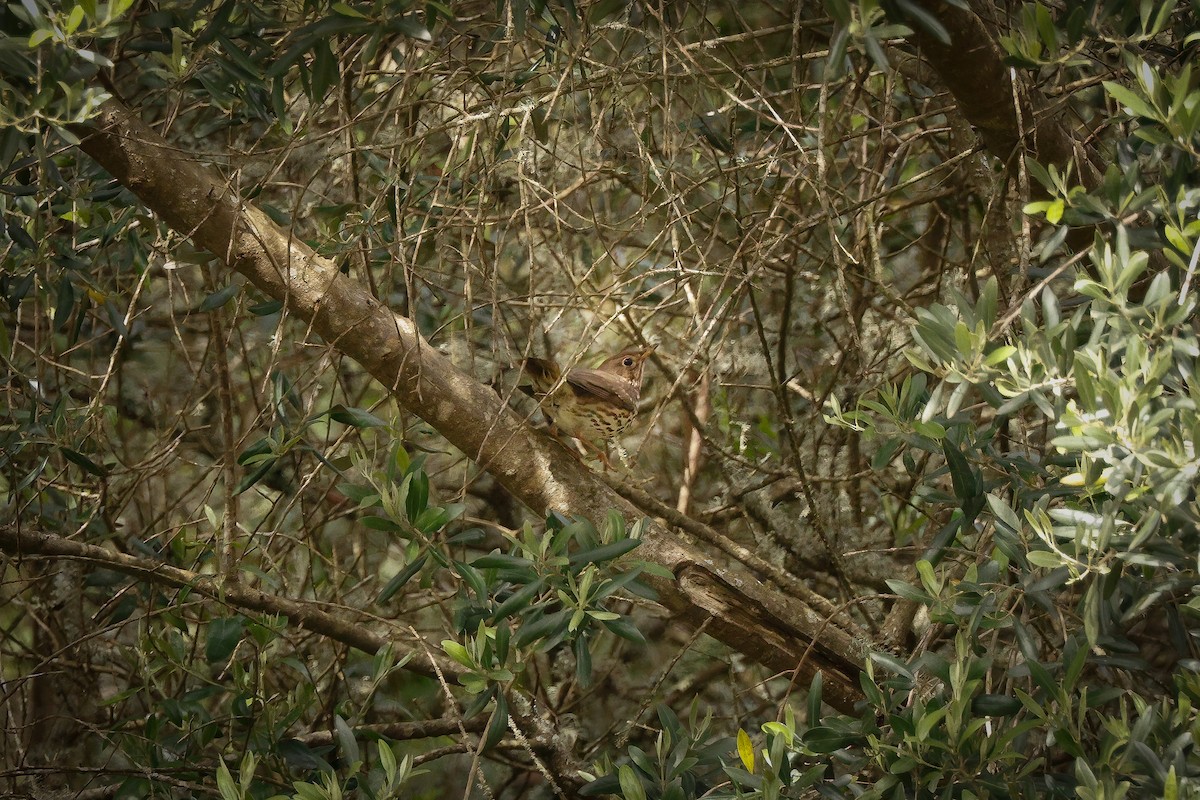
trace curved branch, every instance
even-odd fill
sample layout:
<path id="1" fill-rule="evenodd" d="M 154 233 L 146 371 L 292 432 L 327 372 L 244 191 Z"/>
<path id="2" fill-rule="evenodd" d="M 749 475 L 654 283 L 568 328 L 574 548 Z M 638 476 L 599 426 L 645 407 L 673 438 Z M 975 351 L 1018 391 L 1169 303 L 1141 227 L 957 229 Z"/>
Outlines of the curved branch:
<path id="1" fill-rule="evenodd" d="M 132 556 L 48 533 L 20 530 L 12 526 L 0 526 L 0 549 L 17 556 L 26 555 L 50 556 L 83 562 L 137 577 L 155 584 L 182 589 L 239 609 L 284 616 L 294 625 L 373 654 L 390 643 L 399 643 L 410 656 L 405 668 L 436 678 L 434 660 L 443 674 L 456 676 L 462 673 L 462 668 L 450 659 L 429 654 L 440 653 L 440 648 L 416 641 L 407 632 L 397 631 L 390 635 L 377 633 L 345 619 L 344 612 L 336 614 L 323 610 L 314 603 L 277 596 L 239 583 L 224 582 L 219 578 Z"/>
<path id="2" fill-rule="evenodd" d="M 392 391 L 399 402 L 438 430 L 447 440 L 489 472 L 516 497 L 540 514 L 552 509 L 599 520 L 613 507 L 632 518 L 638 511 L 554 442 L 536 433 L 492 391 L 461 371 L 422 337 L 412 321 L 391 311 L 331 263 L 276 225 L 264 212 L 236 195 L 215 171 L 180 152 L 118 102 L 108 101 L 89 125 L 73 127 L 82 149 L 175 229 L 217 256 L 268 295 L 284 302 L 288 312 L 310 324 L 312 329 Z M 752 659 L 779 671 L 798 670 L 801 682 L 822 670 L 827 701 L 847 711 L 862 697 L 857 678 L 867 641 L 830 625 L 824 615 L 796 599 L 773 592 L 745 571 L 717 565 L 711 557 L 683 544 L 661 524 L 650 524 L 639 554 L 687 580 L 653 582 L 663 604 L 692 626 L 711 619 L 706 631 Z"/>

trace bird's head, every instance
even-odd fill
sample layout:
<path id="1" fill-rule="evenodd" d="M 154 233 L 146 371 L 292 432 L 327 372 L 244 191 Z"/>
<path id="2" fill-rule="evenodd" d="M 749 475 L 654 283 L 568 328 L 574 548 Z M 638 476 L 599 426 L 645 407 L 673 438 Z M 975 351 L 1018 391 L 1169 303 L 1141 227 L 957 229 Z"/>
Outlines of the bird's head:
<path id="1" fill-rule="evenodd" d="M 605 372 L 616 375 L 640 386 L 642 379 L 644 364 L 647 359 L 654 351 L 653 347 L 627 349 L 607 359 L 598 367 L 598 371 Z"/>

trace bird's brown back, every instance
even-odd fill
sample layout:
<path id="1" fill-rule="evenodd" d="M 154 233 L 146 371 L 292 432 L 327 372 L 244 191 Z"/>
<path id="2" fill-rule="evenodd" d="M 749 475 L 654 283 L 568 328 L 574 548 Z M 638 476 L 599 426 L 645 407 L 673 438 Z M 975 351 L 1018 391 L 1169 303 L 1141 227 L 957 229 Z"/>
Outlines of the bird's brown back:
<path id="1" fill-rule="evenodd" d="M 611 403 L 631 412 L 635 411 L 640 394 L 645 360 L 653 349 L 629 349 L 608 358 L 597 369 L 575 368 L 568 370 L 565 381 L 579 399 L 591 399 Z"/>

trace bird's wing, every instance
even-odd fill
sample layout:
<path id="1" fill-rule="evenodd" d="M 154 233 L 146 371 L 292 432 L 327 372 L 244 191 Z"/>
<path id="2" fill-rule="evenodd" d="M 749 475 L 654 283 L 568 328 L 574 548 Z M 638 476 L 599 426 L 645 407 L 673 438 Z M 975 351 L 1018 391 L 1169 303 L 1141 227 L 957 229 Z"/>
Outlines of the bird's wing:
<path id="1" fill-rule="evenodd" d="M 529 378 L 536 393 L 543 394 L 549 391 L 559 380 L 561 372 L 556 362 L 552 360 L 531 357 L 524 359 L 522 366 L 523 371 Z"/>
<path id="2" fill-rule="evenodd" d="M 637 407 L 637 398 L 633 384 L 626 379 L 603 371 L 581 368 L 568 370 L 566 381 L 576 395 L 589 395 L 597 399 L 613 403 L 630 412 L 635 412 Z"/>

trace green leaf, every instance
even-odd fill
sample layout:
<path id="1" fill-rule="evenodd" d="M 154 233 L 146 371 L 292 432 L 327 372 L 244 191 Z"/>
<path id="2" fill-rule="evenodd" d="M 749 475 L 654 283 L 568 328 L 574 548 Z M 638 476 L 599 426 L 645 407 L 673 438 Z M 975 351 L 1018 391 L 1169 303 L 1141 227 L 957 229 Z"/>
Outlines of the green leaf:
<path id="1" fill-rule="evenodd" d="M 494 610 L 491 616 L 492 621 L 513 615 L 527 607 L 538 595 L 546 585 L 546 578 L 538 578 L 537 580 L 524 586 L 509 597 Z"/>
<path id="2" fill-rule="evenodd" d="M 65 458 L 83 469 L 90 474 L 100 477 L 105 477 L 109 474 L 107 469 L 91 460 L 91 459 L 79 452 L 70 448 L 60 446 L 59 450 Z"/>
<path id="3" fill-rule="evenodd" d="M 330 795 L 316 785 L 311 783 L 307 783 L 298 781 L 294 781 L 293 786 L 298 800 L 330 800 Z"/>
<path id="4" fill-rule="evenodd" d="M 1055 553 L 1048 551 L 1038 550 L 1036 551 L 1031 551 L 1027 554 L 1027 558 L 1030 563 L 1035 566 L 1048 569 L 1053 569 L 1063 565 L 1063 561 L 1062 557 Z"/>
<path id="5" fill-rule="evenodd" d="M 446 539 L 446 544 L 451 546 L 466 545 L 476 545 L 481 543 L 486 538 L 486 534 L 481 528 L 469 528 L 453 535 Z"/>
<path id="6" fill-rule="evenodd" d="M 995 495 L 989 493 L 986 497 L 987 504 L 993 515 L 998 522 L 1006 526 L 1013 532 L 1020 532 L 1022 528 L 1019 518 L 1013 509 L 1007 505 L 1004 501 Z"/>
<path id="7" fill-rule="evenodd" d="M 383 769 L 385 777 L 388 783 L 394 782 L 396 778 L 398 765 L 396 759 L 392 746 L 388 743 L 386 739 L 381 738 L 377 743 L 378 762 Z"/>
<path id="8" fill-rule="evenodd" d="M 458 642 L 451 640 L 443 640 L 441 643 L 442 648 L 450 657 L 463 666 L 470 669 L 476 666 L 466 647 Z"/>
<path id="9" fill-rule="evenodd" d="M 878 663 L 890 671 L 903 676 L 911 680 L 914 679 L 914 675 L 907 665 L 891 655 L 880 651 L 876 651 L 871 653 L 870 657 L 872 661 Z"/>
<path id="10" fill-rule="evenodd" d="M 340 73 L 340 67 L 337 59 L 334 55 L 327 42 L 321 41 L 314 44 L 313 48 L 314 56 L 311 66 L 311 99 L 320 100 L 338 81 Z"/>
<path id="11" fill-rule="evenodd" d="M 879 444 L 872 455 L 871 460 L 871 466 L 873 470 L 881 471 L 890 463 L 896 454 L 905 443 L 900 437 L 892 437 Z"/>
<path id="12" fill-rule="evenodd" d="M 233 779 L 229 769 L 224 760 L 218 759 L 217 777 L 216 775 L 218 789 L 221 796 L 222 800 L 241 800 L 242 796 Z"/>
<path id="13" fill-rule="evenodd" d="M 592 563 L 600 563 L 614 560 L 638 547 L 642 541 L 635 539 L 622 539 L 590 549 L 578 551 L 569 557 L 569 562 L 572 567 L 578 569 Z"/>
<path id="14" fill-rule="evenodd" d="M 1044 212 L 1052 205 L 1053 201 L 1045 200 L 1047 201 L 1035 201 L 1025 204 L 1022 210 L 1026 215 L 1033 216 Z"/>
<path id="15" fill-rule="evenodd" d="M 978 478 L 967 460 L 957 446 L 946 439 L 942 443 L 955 494 L 960 501 L 966 501 L 977 497 L 979 493 Z"/>
<path id="16" fill-rule="evenodd" d="M 357 428 L 382 427 L 387 425 L 386 421 L 362 409 L 349 407 L 342 404 L 336 404 L 327 413 L 330 418 L 340 423 Z"/>
<path id="17" fill-rule="evenodd" d="M 936 15 L 913 0 L 895 0 L 897 6 L 902 10 L 905 17 L 914 23 L 914 27 L 921 29 L 933 36 L 945 45 L 951 45 L 951 38 L 949 33 Z"/>
<path id="18" fill-rule="evenodd" d="M 1057 189 L 1056 181 L 1051 176 L 1049 171 L 1041 164 L 1031 157 L 1026 157 L 1026 167 L 1030 175 L 1034 177 L 1043 187 L 1052 192 Z M 1040 210 L 1048 206 L 1049 201 L 1042 201 L 1039 203 L 1034 203 L 1029 205 L 1041 206 Z"/>
<path id="19" fill-rule="evenodd" d="M 266 72 L 264 77 L 271 79 L 279 77 L 287 73 L 293 65 L 307 53 L 319 44 L 324 44 L 328 50 L 328 42 L 333 40 L 337 34 L 370 29 L 374 24 L 373 20 L 338 15 L 326 17 L 297 30 L 288 37 L 286 50 Z"/>
<path id="20" fill-rule="evenodd" d="M 1107 92 L 1119 103 L 1127 108 L 1132 115 L 1152 119 L 1158 119 L 1158 115 L 1150 105 L 1141 97 L 1122 85 L 1106 80 L 1103 84 Z"/>
<path id="21" fill-rule="evenodd" d="M 821 754 L 834 752 L 846 746 L 854 743 L 857 739 L 855 735 L 828 727 L 820 726 L 808 729 L 802 736 L 801 740 L 806 748 L 815 753 Z"/>
<path id="22" fill-rule="evenodd" d="M 493 700 L 499 692 L 499 686 L 493 683 L 488 686 L 484 692 L 478 694 L 464 707 L 462 715 L 464 719 L 472 719 L 479 715 Z"/>
<path id="23" fill-rule="evenodd" d="M 352 730 L 343 718 L 339 715 L 334 715 L 334 725 L 342 762 L 350 767 L 352 771 L 361 763 L 361 754 Z"/>
<path id="24" fill-rule="evenodd" d="M 389 21 L 388 27 L 410 37 L 426 43 L 431 43 L 433 38 L 429 29 L 415 18 L 416 17 L 396 17 Z"/>
<path id="25" fill-rule="evenodd" d="M 380 593 L 377 599 L 377 603 L 384 603 L 391 599 L 407 582 L 419 572 L 429 558 L 428 552 L 421 554 L 391 579 Z"/>
<path id="26" fill-rule="evenodd" d="M 411 480 L 405 504 L 406 514 L 409 520 L 415 522 L 428 507 L 429 489 L 428 475 L 421 469 L 410 473 Z"/>
<path id="27" fill-rule="evenodd" d="M 1011 716 L 1021 710 L 1023 706 L 1021 701 L 1017 697 L 999 694 L 980 694 L 973 699 L 971 709 L 973 714 L 980 716 Z"/>
<path id="28" fill-rule="evenodd" d="M 495 707 L 487 728 L 481 752 L 487 753 L 498 744 L 508 730 L 509 714 L 506 700 L 502 692 L 497 692 L 495 699 Z"/>
<path id="29" fill-rule="evenodd" d="M 618 771 L 618 776 L 621 790 L 621 794 L 624 800 L 646 800 L 647 795 L 641 781 L 632 767 L 628 765 L 622 765 Z"/>
<path id="30" fill-rule="evenodd" d="M 427 507 L 420 512 L 413 524 L 416 528 L 424 533 L 432 533 L 441 529 L 449 520 L 449 516 L 445 509 L 438 507 Z"/>
<path id="31" fill-rule="evenodd" d="M 914 601 L 923 604 L 929 604 L 933 599 L 926 593 L 906 582 L 898 579 L 886 579 L 885 582 L 890 589 L 897 595 L 905 599 Z"/>
<path id="32" fill-rule="evenodd" d="M 806 700 L 806 707 L 807 717 L 805 721 L 810 728 L 820 724 L 823 693 L 823 673 L 820 669 L 814 673 Z"/>
<path id="33" fill-rule="evenodd" d="M 259 316 L 268 316 L 279 312 L 283 307 L 283 302 L 278 300 L 270 300 L 250 306 L 248 310 L 252 314 Z"/>
<path id="34" fill-rule="evenodd" d="M 576 666 L 575 677 L 579 685 L 584 688 L 590 687 L 592 682 L 592 656 L 589 644 L 589 638 L 585 636 L 579 636 L 572 643 L 572 648 L 575 658 Z"/>
<path id="35" fill-rule="evenodd" d="M 511 644 L 512 628 L 506 620 L 499 620 L 495 627 L 495 641 L 494 650 L 496 658 L 499 663 L 507 663 Z"/>
<path id="36" fill-rule="evenodd" d="M 360 518 L 361 525 L 367 529 L 391 533 L 404 532 L 406 529 L 394 520 L 386 517 L 370 515 L 367 515 Z"/>
<path id="37" fill-rule="evenodd" d="M 620 512 L 615 509 L 609 509 L 606 515 L 605 523 L 603 531 L 604 538 L 610 542 L 625 538 L 626 527 L 624 519 Z"/>
<path id="38" fill-rule="evenodd" d="M 1035 6 L 1035 22 L 1040 40 L 1044 45 L 1048 53 L 1054 53 L 1058 48 L 1058 31 L 1048 9 L 1039 1 Z"/>
<path id="39" fill-rule="evenodd" d="M 947 432 L 945 427 L 936 422 L 916 420 L 912 424 L 914 432 L 920 435 L 935 441 L 939 441 L 945 438 Z"/>
<path id="40" fill-rule="evenodd" d="M 597 601 L 609 596 L 635 582 L 644 570 L 639 566 L 620 574 L 605 582 L 590 595 L 593 601 Z"/>
<path id="41" fill-rule="evenodd" d="M 616 773 L 602 776 L 584 785 L 579 791 L 580 796 L 585 797 L 591 797 L 603 795 L 617 794 L 620 789 L 620 781 Z"/>
<path id="42" fill-rule="evenodd" d="M 477 598 L 483 598 L 488 596 L 488 585 L 484 578 L 482 572 L 471 565 L 456 560 L 452 563 L 454 571 L 459 574 Z"/>
<path id="43" fill-rule="evenodd" d="M 53 35 L 53 30 L 49 28 L 41 28 L 32 33 L 28 41 L 28 47 L 33 50 Z"/>
<path id="44" fill-rule="evenodd" d="M 849 0 L 825 0 L 824 5 L 827 11 L 833 19 L 836 24 L 840 26 L 849 26 L 852 20 L 851 11 Z"/>
<path id="45" fill-rule="evenodd" d="M 255 485 L 273 469 L 279 461 L 274 457 L 264 457 L 251 472 L 242 478 L 234 489 L 234 494 L 239 495 Z"/>
<path id="46" fill-rule="evenodd" d="M 939 708 L 926 709 L 924 713 L 916 720 L 915 735 L 917 740 L 923 742 L 929 740 L 929 735 L 933 728 L 943 721 L 947 713 L 948 708 L 944 706 Z"/>
<path id="47" fill-rule="evenodd" d="M 369 19 L 369 17 L 358 10 L 348 5 L 344 2 L 336 2 L 331 6 L 332 10 L 339 14 L 347 16 L 356 17 L 362 19 Z"/>
<path id="48" fill-rule="evenodd" d="M 223 662 L 229 658 L 241 640 L 246 626 L 246 619 L 241 615 L 235 615 L 231 617 L 214 619 L 209 624 L 207 630 L 205 656 L 209 663 Z"/>
<path id="49" fill-rule="evenodd" d="M 221 63 L 232 74 L 240 76 L 245 81 L 256 81 L 260 70 L 259 65 L 236 44 L 224 35 L 218 34 L 215 38 L 230 61 Z"/>
<path id="50" fill-rule="evenodd" d="M 239 293 L 242 287 L 237 283 L 230 283 L 221 289 L 207 296 L 199 305 L 197 310 L 200 312 L 206 312 L 214 310 L 223 306 Z"/>
<path id="51" fill-rule="evenodd" d="M 921 558 L 916 564 L 916 568 L 919 576 L 926 591 L 935 596 L 939 595 L 942 589 L 942 583 L 938 578 L 934 569 L 934 565 L 929 561 Z"/>
<path id="52" fill-rule="evenodd" d="M 985 359 L 983 363 L 987 366 L 995 366 L 1008 360 L 1017 353 L 1017 348 L 1009 345 L 996 347 Z"/>
<path id="53" fill-rule="evenodd" d="M 115 21 L 125 14 L 133 4 L 134 0 L 112 0 L 109 6 L 108 13 L 108 21 Z"/>
<path id="54" fill-rule="evenodd" d="M 545 615 L 535 621 L 526 624 L 522 624 L 513 640 L 514 644 L 518 647 L 524 647 L 538 640 L 549 639 L 556 636 L 567 628 L 571 613 L 568 609 L 554 613 Z"/>
<path id="55" fill-rule="evenodd" d="M 646 642 L 645 638 L 633 623 L 627 619 L 623 618 L 608 620 L 602 620 L 602 623 L 606 629 L 620 637 L 632 642 L 644 645 Z"/>
<path id="56" fill-rule="evenodd" d="M 478 558 L 471 562 L 471 566 L 477 569 L 490 569 L 494 568 L 516 570 L 533 572 L 533 562 L 528 559 L 512 555 L 495 552 Z"/>
<path id="57" fill-rule="evenodd" d="M 76 293 L 70 279 L 65 276 L 60 280 L 57 294 L 52 326 L 57 330 L 62 330 L 69 320 L 71 312 L 75 309 Z"/>
<path id="58" fill-rule="evenodd" d="M 1062 682 L 1062 687 L 1065 692 L 1073 692 L 1079 677 L 1088 660 L 1089 648 L 1080 646 L 1076 649 L 1074 653 L 1070 655 Z"/>

